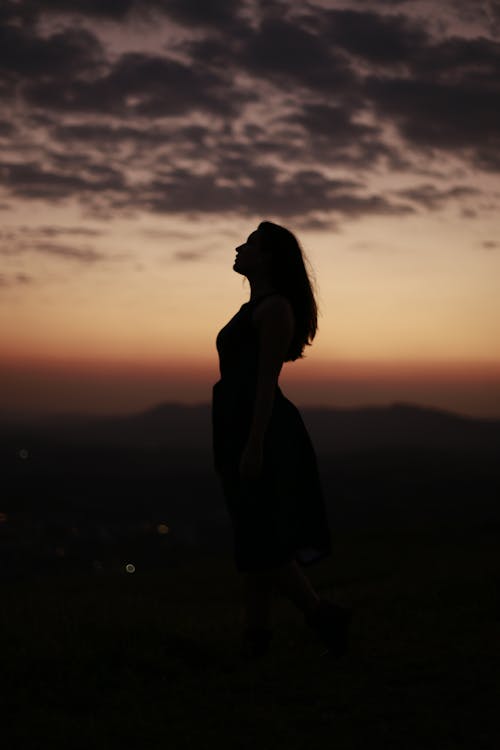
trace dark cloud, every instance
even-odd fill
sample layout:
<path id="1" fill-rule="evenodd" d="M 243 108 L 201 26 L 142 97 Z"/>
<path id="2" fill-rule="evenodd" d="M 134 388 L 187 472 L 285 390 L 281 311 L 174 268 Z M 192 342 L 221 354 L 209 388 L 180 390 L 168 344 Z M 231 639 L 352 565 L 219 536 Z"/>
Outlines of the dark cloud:
<path id="1" fill-rule="evenodd" d="M 354 122 L 346 108 L 324 104 L 305 104 L 298 113 L 287 117 L 287 122 L 291 123 L 296 122 L 302 125 L 307 132 L 312 132 L 317 136 L 321 135 L 330 137 L 336 144 L 345 145 L 364 137 L 380 135 L 380 128 Z"/>
<path id="2" fill-rule="evenodd" d="M 452 198 L 458 198 L 474 196 L 480 194 L 481 191 L 467 186 L 456 186 L 445 189 L 439 190 L 432 184 L 423 184 L 410 189 L 398 190 L 396 194 L 419 204 L 426 209 L 431 210 L 436 210 L 440 208 Z"/>
<path id="3" fill-rule="evenodd" d="M 393 203 L 380 196 L 369 196 L 357 195 L 355 189 L 363 184 L 352 181 L 331 179 L 316 170 L 301 170 L 284 179 L 280 171 L 272 167 L 248 166 L 245 172 L 246 183 L 239 182 L 235 175 L 234 184 L 217 184 L 218 175 L 196 175 L 178 170 L 168 178 L 152 182 L 148 191 L 142 190 L 142 206 L 153 212 L 172 213 L 195 211 L 200 213 L 235 212 L 247 216 L 273 213 L 283 217 L 315 215 L 313 213 L 328 211 L 341 217 L 352 217 L 370 214 L 386 214 L 399 215 L 413 213 L 414 209 L 407 204 Z"/>
<path id="4" fill-rule="evenodd" d="M 454 36 L 429 45 L 422 49 L 420 54 L 409 61 L 413 73 L 420 78 L 464 85 L 493 86 L 498 83 L 494 75 L 500 63 L 500 43 L 487 38 L 483 36 L 469 39 Z"/>
<path id="5" fill-rule="evenodd" d="M 351 112 L 347 106 L 335 106 L 317 103 L 319 104 L 304 104 L 298 111 L 283 118 L 288 125 L 296 124 L 301 126 L 303 131 L 303 141 L 299 150 L 294 154 L 289 154 L 288 158 L 293 156 L 301 161 L 309 156 L 315 163 L 327 161 L 340 166 L 367 168 L 384 159 L 395 170 L 407 168 L 409 165 L 395 146 L 387 144 L 384 140 L 383 131 L 379 126 L 355 121 L 356 107 Z"/>
<path id="6" fill-rule="evenodd" d="M 57 172 L 45 169 L 39 164 L 33 162 L 25 164 L 20 163 L 10 164 L 6 163 L 0 164 L 0 172 L 4 183 L 13 195 L 26 198 L 38 198 L 52 200 L 63 200 L 72 195 L 81 195 L 111 191 L 122 191 L 126 188 L 123 175 L 107 165 L 88 165 L 84 174 L 77 174 Z"/>
<path id="7" fill-rule="evenodd" d="M 460 156 L 467 158 L 472 162 L 479 162 L 486 166 L 490 158 L 493 165 L 498 164 L 500 155 L 500 91 L 496 83 L 484 88 L 463 84 L 440 83 L 424 80 L 409 80 L 405 78 L 382 79 L 378 77 L 369 77 L 365 84 L 365 92 L 381 118 L 389 118 L 398 128 L 402 136 L 415 148 L 425 153 L 434 150 L 456 153 L 458 149 L 469 149 L 468 153 L 458 152 Z"/>
<path id="8" fill-rule="evenodd" d="M 367 97 L 380 118 L 388 119 L 398 127 L 401 134 L 414 148 L 429 152 L 433 149 L 457 154 L 477 167 L 489 171 L 500 170 L 500 81 L 497 73 L 500 68 L 500 44 L 486 38 L 466 39 L 455 37 L 437 43 L 429 44 L 407 62 L 412 76 L 366 76 L 363 87 Z"/>
<path id="9" fill-rule="evenodd" d="M 23 93 L 27 103 L 33 106 L 69 113 L 105 113 L 130 118 L 135 116 L 150 117 L 176 116 L 205 111 L 224 117 L 233 116 L 244 103 L 257 99 L 252 93 L 235 89 L 224 71 L 216 74 L 201 67 L 187 65 L 167 57 L 134 52 L 122 55 L 106 74 L 89 80 L 70 76 L 62 76 L 57 80 L 50 80 L 42 83 L 32 82 L 25 85 Z"/>
<path id="10" fill-rule="evenodd" d="M 479 144 L 477 148 L 475 148 L 472 154 L 472 158 L 473 164 L 476 168 L 486 172 L 499 173 L 500 171 L 500 137 L 495 137 L 493 134 L 486 142 L 485 144 Z"/>
<path id="11" fill-rule="evenodd" d="M 448 0 L 449 11 L 455 14 L 457 18 L 466 23 L 481 23 L 490 28 L 492 32 L 498 31 L 498 25 L 500 22 L 500 3 L 496 0 L 477 0 L 473 4 L 467 0 Z"/>
<path id="12" fill-rule="evenodd" d="M 2 0 L 0 7 L 0 28 L 11 26 L 28 29 L 34 27 L 38 16 L 40 4 L 33 1 L 27 0 L 20 2 L 17 0 Z"/>
<path id="13" fill-rule="evenodd" d="M 51 131 L 57 142 L 70 144 L 78 142 L 100 148 L 108 148 L 124 142 L 139 144 L 147 144 L 155 146 L 159 146 L 167 141 L 174 134 L 165 129 L 147 127 L 143 128 L 130 125 L 115 125 L 103 123 L 88 123 L 84 124 L 73 124 L 54 126 Z M 194 140 L 202 138 L 208 129 L 201 127 L 197 128 L 193 127 L 189 133 L 178 132 L 178 140 L 190 138 Z"/>
<path id="14" fill-rule="evenodd" d="M 321 228 L 368 214 L 403 214 L 421 210 L 438 210 L 450 202 L 475 195 L 468 185 L 441 187 L 430 182 L 398 193 L 372 194 L 370 177 L 396 171 L 430 176 L 444 154 L 456 157 L 463 166 L 490 172 L 500 172 L 500 43 L 485 36 L 468 38 L 430 32 L 432 18 L 418 20 L 403 0 L 346 3 L 340 8 L 275 0 L 235 3 L 225 0 L 202 3 L 195 0 L 89 0 L 6 1 L 0 10 L 0 97 L 13 117 L 0 120 L 0 166 L 5 197 L 54 201 L 76 198 L 97 216 L 136 210 L 190 215 L 222 212 L 295 218 L 305 226 Z M 186 33 L 162 48 L 126 50 L 126 41 L 136 16 L 154 21 L 160 15 L 166 30 L 183 25 Z M 467 4 L 453 1 L 456 14 L 467 13 Z M 121 27 L 125 32 L 119 54 L 115 45 Z M 332 171 L 351 179 L 328 176 Z"/>
<path id="15" fill-rule="evenodd" d="M 140 234 L 149 238 L 157 239 L 162 241 L 167 239 L 179 241 L 190 240 L 197 236 L 197 232 L 193 233 L 180 230 L 163 230 L 147 228 L 140 230 Z"/>
<path id="16" fill-rule="evenodd" d="M 48 79 L 59 81 L 63 78 L 67 79 L 73 76 L 81 77 L 98 71 L 105 59 L 102 47 L 96 36 L 87 30 L 69 28 L 62 32 L 58 32 L 46 37 L 39 34 L 34 30 L 15 26 L 5 25 L 0 27 L 0 72 L 4 81 L 29 81 L 42 82 Z"/>
<path id="17" fill-rule="evenodd" d="M 141 126 L 115 125 L 94 122 L 80 125 L 52 125 L 49 129 L 51 137 L 64 149 L 64 153 L 50 153 L 55 166 L 60 169 L 72 168 L 66 157 L 66 151 L 79 154 L 81 168 L 88 164 L 91 152 L 93 160 L 99 159 L 108 161 L 117 169 L 136 168 L 142 172 L 154 176 L 165 163 L 173 165 L 181 159 L 191 161 L 194 169 L 199 160 L 207 161 L 214 158 L 220 147 L 214 148 L 214 140 L 220 144 L 220 133 L 203 126 L 191 125 L 149 126 L 143 122 Z"/>
<path id="18" fill-rule="evenodd" d="M 32 249 L 45 254 L 54 255 L 68 259 L 78 261 L 84 263 L 95 263 L 96 261 L 107 260 L 108 256 L 89 247 L 81 248 L 48 242 L 39 242 L 33 244 Z"/>
<path id="19" fill-rule="evenodd" d="M 329 128 L 332 144 L 338 136 L 339 124 L 352 123 L 352 116 L 368 107 L 374 112 L 380 123 L 390 122 L 413 147 L 424 154 L 433 149 L 451 151 L 464 146 L 470 150 L 461 156 L 480 169 L 495 171 L 499 168 L 500 86 L 498 76 L 500 65 L 500 44 L 484 37 L 469 39 L 457 37 L 436 41 L 425 28 L 423 22 L 401 15 L 381 15 L 371 11 L 314 9 L 306 29 L 290 19 L 271 18 L 243 39 L 230 40 L 225 44 L 214 38 L 192 43 L 189 49 L 195 60 L 208 60 L 214 66 L 238 66 L 259 79 L 297 87 L 336 101 L 335 106 L 325 106 L 324 102 L 303 101 L 303 112 L 295 118 L 309 126 L 313 135 L 327 137 Z M 350 55 L 375 67 L 361 75 Z M 379 146 L 378 153 L 390 150 L 378 139 L 379 129 L 375 127 L 370 140 Z M 360 126 L 352 128 L 351 144 L 355 142 L 360 133 Z M 325 117 L 312 116 L 313 110 L 327 112 Z M 368 163 L 373 150 L 367 150 Z M 401 75 L 395 76 L 395 64 Z M 347 132 L 343 126 L 340 135 Z M 390 166 L 396 166 L 397 157 Z"/>
<path id="20" fill-rule="evenodd" d="M 7 137 L 11 136 L 14 132 L 14 128 L 12 124 L 12 123 L 9 122 L 4 120 L 0 120 L 0 137 Z"/>
<path id="21" fill-rule="evenodd" d="M 127 160 L 129 164 L 135 159 L 146 161 L 153 153 L 156 168 L 167 159 L 171 163 L 180 157 L 211 162 L 211 166 L 225 174 L 246 171 L 250 159 L 256 161 L 270 157 L 278 157 L 285 163 L 316 163 L 327 158 L 338 165 L 366 167 L 385 157 L 393 168 L 403 168 L 405 163 L 397 149 L 383 142 L 381 131 L 373 126 L 359 124 L 351 120 L 345 109 L 318 105 L 299 107 L 296 112 L 277 118 L 275 127 L 267 130 L 254 123 L 245 124 L 241 135 L 236 137 L 222 129 L 197 125 L 152 127 L 114 126 L 104 124 L 64 125 L 51 127 L 51 135 L 60 142 L 79 148 L 84 144 L 102 152 L 103 156 L 116 155 L 118 148 L 127 148 Z M 60 155 L 52 155 L 56 162 L 60 162 Z"/>
<path id="22" fill-rule="evenodd" d="M 86 263 L 93 263 L 100 261 L 117 259 L 118 255 L 111 257 L 88 246 L 76 246 L 52 241 L 43 238 L 43 233 L 18 231 L 15 227 L 0 232 L 0 254 L 6 257 L 16 257 L 31 252 L 51 255 Z"/>
<path id="23" fill-rule="evenodd" d="M 52 256 L 85 264 L 107 261 L 116 261 L 128 256 L 124 254 L 115 254 L 111 255 L 97 250 L 88 244 L 78 245 L 58 240 L 67 237 L 97 238 L 105 233 L 101 230 L 88 227 L 72 226 L 41 225 L 37 226 L 17 225 L 6 226 L 0 230 L 0 254 L 6 258 L 15 258 L 30 253 L 34 253 Z M 28 283 L 31 277 L 21 272 L 4 278 L 10 279 L 8 283 Z"/>
<path id="24" fill-rule="evenodd" d="M 41 15 L 53 14 L 61 15 L 79 15 L 92 18 L 112 20 L 117 22 L 136 17 L 154 18 L 155 15 L 162 15 L 187 26 L 214 28 L 218 30 L 232 28 L 244 22 L 240 19 L 241 12 L 245 9 L 246 3 L 241 1 L 236 3 L 231 0 L 211 0 L 204 2 L 197 0 L 74 0 L 70 3 L 65 0 L 44 0 L 38 10 Z"/>
<path id="25" fill-rule="evenodd" d="M 210 2 L 200 2 L 200 0 L 163 0 L 157 4 L 169 17 L 186 25 L 213 28 L 217 30 L 229 30 L 235 33 L 238 28 L 245 28 L 246 24 L 241 18 L 241 11 L 245 9 L 246 3 L 242 1 L 238 2 L 231 0 L 210 0 Z"/>
<path id="26" fill-rule="evenodd" d="M 64 235 L 91 236 L 91 237 L 100 236 L 104 234 L 103 230 L 86 227 L 75 226 L 71 227 L 50 225 L 46 226 L 26 226 L 22 225 L 12 228 L 16 235 L 19 234 L 26 236 L 55 237 Z M 2 238 L 3 232 L 0 232 L 0 239 Z"/>
<path id="27" fill-rule="evenodd" d="M 197 64 L 207 63 L 221 70 L 227 67 L 242 70 L 265 83 L 270 81 L 280 85 L 284 84 L 337 95 L 341 93 L 348 98 L 352 96 L 357 77 L 348 60 L 340 51 L 328 43 L 327 39 L 288 19 L 271 17 L 263 20 L 258 29 L 248 29 L 245 34 L 225 39 L 214 37 L 185 44 L 186 50 Z"/>
<path id="28" fill-rule="evenodd" d="M 38 12 L 43 15 L 52 14 L 76 14 L 94 18 L 109 19 L 119 21 L 124 20 L 139 5 L 138 0 L 72 0 L 71 4 L 63 0 L 44 0 L 43 4 L 38 3 Z M 143 0 L 143 6 L 149 7 L 161 4 L 150 0 Z"/>
<path id="29" fill-rule="evenodd" d="M 478 214 L 474 209 L 466 208 L 462 208 L 460 212 L 460 214 L 462 218 L 471 219 L 477 218 Z"/>
<path id="30" fill-rule="evenodd" d="M 339 231 L 339 223 L 331 218 L 323 218 L 314 216 L 304 217 L 296 216 L 298 217 L 294 217 L 294 225 L 298 230 L 315 231 L 327 231 L 330 233 Z"/>
<path id="31" fill-rule="evenodd" d="M 27 285 L 33 283 L 33 277 L 29 275 L 22 272 L 20 272 L 9 275 L 2 273 L 0 275 L 0 289 L 9 287 Z"/>
<path id="32" fill-rule="evenodd" d="M 332 46 L 340 48 L 368 61 L 385 65 L 397 63 L 406 64 L 414 55 L 418 54 L 429 45 L 429 36 L 423 24 L 402 15 L 381 15 L 375 12 L 344 9 L 339 10 L 327 10 L 322 14 L 321 23 L 322 32 Z"/>
<path id="33" fill-rule="evenodd" d="M 187 262 L 198 261 L 202 257 L 202 253 L 194 251 L 190 251 L 186 250 L 187 251 L 178 251 L 173 254 L 173 259 L 183 262 Z"/>
<path id="34" fill-rule="evenodd" d="M 114 63 L 109 60 L 96 34 L 85 28 L 69 26 L 63 30 L 45 36 L 36 27 L 7 23 L 0 28 L 0 94 L 13 98 L 20 95 L 28 105 L 49 112 L 99 113 L 116 114 L 123 118 L 137 116 L 154 117 L 187 114 L 193 111 L 206 111 L 228 117 L 235 113 L 236 109 L 254 98 L 250 93 L 232 89 L 231 83 L 224 71 L 214 74 L 203 65 L 197 68 L 164 55 L 133 52 L 122 54 Z M 93 17 L 97 13 L 119 19 L 140 3 L 78 3 L 46 2 L 38 8 L 41 14 L 70 11 Z M 180 15 L 195 16 L 195 3 L 149 2 L 140 5 Z M 208 3 L 205 10 L 197 10 L 201 19 L 212 17 L 214 23 L 224 16 L 224 3 Z M 236 13 L 226 10 L 227 19 L 236 18 Z"/>
<path id="35" fill-rule="evenodd" d="M 499 247 L 500 247 L 500 242 L 491 240 L 487 240 L 482 242 L 482 247 L 486 249 L 495 249 Z"/>

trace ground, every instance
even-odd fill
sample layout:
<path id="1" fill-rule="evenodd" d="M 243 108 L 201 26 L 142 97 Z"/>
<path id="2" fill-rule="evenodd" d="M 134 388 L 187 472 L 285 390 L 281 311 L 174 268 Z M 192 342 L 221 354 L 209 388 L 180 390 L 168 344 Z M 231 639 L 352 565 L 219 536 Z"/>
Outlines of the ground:
<path id="1" fill-rule="evenodd" d="M 4 582 L 1 622 L 3 650 L 2 668 L 7 720 L 1 730 L 8 747 L 97 750 L 122 747 L 153 748 L 287 748 L 394 748 L 398 750 L 464 748 L 475 750 L 500 746 L 495 711 L 499 699 L 496 682 L 500 669 L 500 530 L 496 528 L 431 528 L 408 531 L 356 532 L 333 535 L 334 555 L 307 570 L 318 592 L 354 607 L 351 651 L 337 662 L 321 656 L 323 648 L 290 602 L 277 597 L 273 611 L 274 642 L 272 652 L 257 664 L 239 661 L 241 584 L 230 558 L 209 557 L 184 563 L 167 570 L 40 576 Z"/>

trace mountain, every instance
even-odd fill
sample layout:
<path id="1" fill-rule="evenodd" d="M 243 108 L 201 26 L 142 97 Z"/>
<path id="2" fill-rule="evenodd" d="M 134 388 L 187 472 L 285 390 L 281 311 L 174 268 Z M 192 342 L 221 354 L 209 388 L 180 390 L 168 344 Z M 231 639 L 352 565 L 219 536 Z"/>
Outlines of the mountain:
<path id="1" fill-rule="evenodd" d="M 399 403 L 390 406 L 357 408 L 299 407 L 300 412 L 309 431 L 318 454 L 342 453 L 361 450 L 417 449 L 477 452 L 495 452 L 500 450 L 500 420 L 471 418 L 440 410 Z M 203 453 L 211 452 L 211 419 L 210 406 L 206 404 L 188 405 L 167 402 L 137 414 L 114 416 L 58 415 L 28 419 L 4 418 L 0 424 L 0 441 L 16 435 L 18 439 L 41 438 L 87 443 L 136 446 L 140 448 L 168 448 L 180 452 L 187 450 Z"/>
<path id="2" fill-rule="evenodd" d="M 3 489 L 0 510 L 0 570 L 38 569 L 48 561 L 59 566 L 59 554 L 65 565 L 71 559 L 84 566 L 107 559 L 150 559 L 151 564 L 163 564 L 187 550 L 231 551 L 229 520 L 219 480 L 213 468 L 210 405 L 161 404 L 141 413 L 122 416 L 57 415 L 29 419 L 4 416 L 0 423 L 0 467 Z M 473 419 L 451 413 L 405 404 L 355 409 L 299 408 L 316 450 L 327 511 L 334 536 L 349 530 L 470 527 L 499 528 L 500 520 L 500 420 Z M 166 538 L 156 530 L 167 526 Z"/>

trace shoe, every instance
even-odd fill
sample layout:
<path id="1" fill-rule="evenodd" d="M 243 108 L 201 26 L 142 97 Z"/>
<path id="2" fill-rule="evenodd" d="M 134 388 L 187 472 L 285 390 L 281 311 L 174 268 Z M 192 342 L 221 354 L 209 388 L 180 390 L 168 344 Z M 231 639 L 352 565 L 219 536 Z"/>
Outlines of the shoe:
<path id="1" fill-rule="evenodd" d="M 248 660 L 258 659 L 268 653 L 273 636 L 272 630 L 264 627 L 247 627 L 243 633 L 243 640 L 240 655 L 243 659 Z"/>
<path id="2" fill-rule="evenodd" d="M 320 598 L 318 605 L 314 611 L 304 616 L 305 624 L 311 628 L 317 633 L 327 649 L 322 655 L 340 656 L 348 650 L 349 633 L 352 616 L 352 611 L 333 602 L 327 599 Z"/>

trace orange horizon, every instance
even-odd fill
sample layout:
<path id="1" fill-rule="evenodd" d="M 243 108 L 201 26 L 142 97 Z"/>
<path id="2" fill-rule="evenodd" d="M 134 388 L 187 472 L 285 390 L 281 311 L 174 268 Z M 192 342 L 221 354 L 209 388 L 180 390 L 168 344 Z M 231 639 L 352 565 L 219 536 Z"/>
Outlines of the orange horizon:
<path id="1" fill-rule="evenodd" d="M 175 361 L 155 361 L 126 358 L 105 360 L 101 358 L 48 356 L 43 358 L 31 355 L 4 359 L 0 377 L 0 409 L 4 411 L 32 413 L 76 412 L 100 414 L 137 412 L 164 402 L 195 404 L 210 403 L 211 389 L 220 376 L 217 356 L 209 358 L 191 357 Z M 348 407 L 377 405 L 403 401 L 418 405 L 439 408 L 469 416 L 500 419 L 500 362 L 468 362 L 464 360 L 420 361 L 398 360 L 373 361 L 367 360 L 319 360 L 308 354 L 304 359 L 286 363 L 281 372 L 279 382 L 284 394 L 299 406 Z"/>

